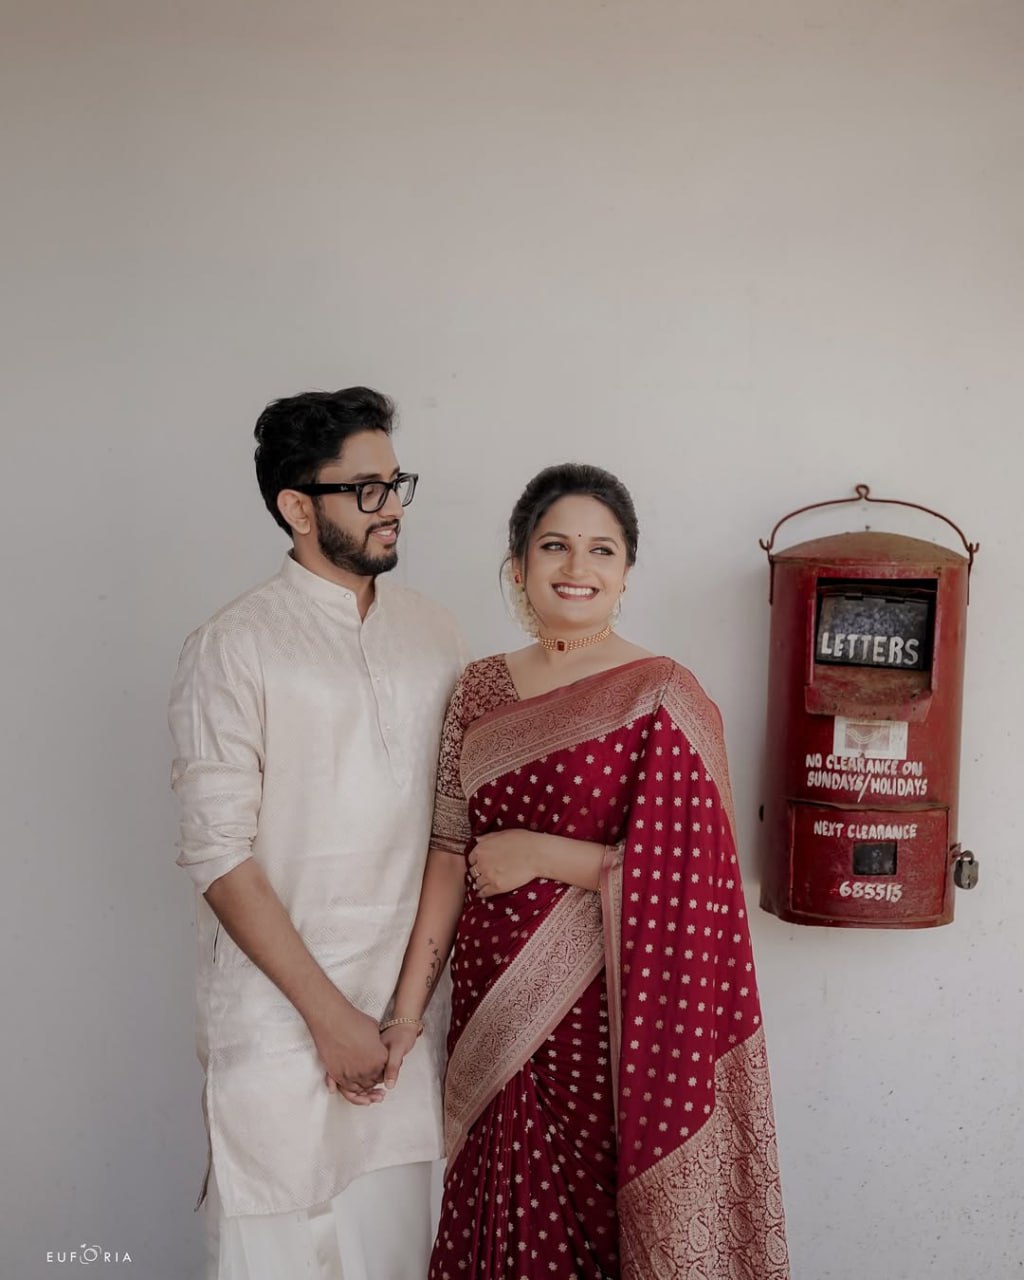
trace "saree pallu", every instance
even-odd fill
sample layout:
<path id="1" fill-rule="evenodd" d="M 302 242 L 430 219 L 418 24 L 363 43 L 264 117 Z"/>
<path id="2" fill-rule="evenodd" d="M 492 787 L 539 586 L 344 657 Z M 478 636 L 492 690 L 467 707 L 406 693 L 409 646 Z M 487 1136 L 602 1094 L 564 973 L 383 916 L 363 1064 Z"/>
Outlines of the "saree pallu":
<path id="1" fill-rule="evenodd" d="M 502 656 L 470 664 L 456 688 L 444 728 L 432 844 L 462 854 L 483 833 L 517 827 L 606 845 L 601 894 L 543 878 L 486 901 L 468 889 L 452 961 L 453 995 L 444 1109 L 448 1165 L 441 1222 L 431 1262 L 430 1280 L 591 1280 L 622 1277 L 626 1280 L 785 1280 L 789 1273 L 768 1069 L 735 842 L 726 762 L 719 713 L 689 673 L 667 658 L 641 659 L 538 697 L 519 700 Z"/>

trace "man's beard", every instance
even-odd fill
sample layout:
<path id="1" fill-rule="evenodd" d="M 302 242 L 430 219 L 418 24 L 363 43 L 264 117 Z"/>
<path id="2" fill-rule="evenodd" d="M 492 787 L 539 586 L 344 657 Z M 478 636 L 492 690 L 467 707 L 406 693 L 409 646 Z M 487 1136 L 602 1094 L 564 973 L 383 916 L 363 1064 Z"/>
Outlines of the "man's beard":
<path id="1" fill-rule="evenodd" d="M 397 544 L 375 555 L 367 550 L 368 539 L 375 529 L 383 527 L 399 527 L 398 521 L 381 521 L 367 530 L 362 542 L 329 520 L 317 503 L 315 513 L 319 550 L 335 567 L 362 577 L 372 577 L 394 568 L 398 560 Z"/>

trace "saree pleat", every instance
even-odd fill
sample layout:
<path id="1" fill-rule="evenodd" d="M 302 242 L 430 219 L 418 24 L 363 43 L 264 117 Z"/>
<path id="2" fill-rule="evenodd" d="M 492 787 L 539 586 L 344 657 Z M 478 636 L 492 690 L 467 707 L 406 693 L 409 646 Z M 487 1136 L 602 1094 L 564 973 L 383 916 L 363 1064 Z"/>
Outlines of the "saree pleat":
<path id="1" fill-rule="evenodd" d="M 470 1276 L 483 1280 L 696 1277 L 700 1280 L 786 1280 L 788 1271 L 767 1062 L 734 841 L 730 792 L 719 715 L 691 675 L 666 658 L 640 660 L 536 698 L 519 701 L 502 658 L 471 664 L 461 680 L 447 718 L 439 774 L 435 845 L 467 851 L 483 833 L 516 827 L 605 844 L 607 850 L 600 894 L 542 879 L 486 901 L 468 891 L 452 960 L 453 998 L 445 1108 L 448 1166 L 441 1224 L 431 1263 L 431 1280 Z"/>

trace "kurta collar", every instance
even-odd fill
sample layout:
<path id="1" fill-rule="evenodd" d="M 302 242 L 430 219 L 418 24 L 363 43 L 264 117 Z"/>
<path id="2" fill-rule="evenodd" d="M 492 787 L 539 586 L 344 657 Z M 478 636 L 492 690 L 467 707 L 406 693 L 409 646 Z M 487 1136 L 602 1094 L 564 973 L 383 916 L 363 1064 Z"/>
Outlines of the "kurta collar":
<path id="1" fill-rule="evenodd" d="M 333 607 L 359 621 L 356 593 L 303 567 L 290 553 L 284 560 L 281 575 L 286 581 L 304 594 L 325 605 Z M 369 612 L 377 612 L 381 602 L 381 581 L 379 577 L 375 581 L 375 596 Z"/>

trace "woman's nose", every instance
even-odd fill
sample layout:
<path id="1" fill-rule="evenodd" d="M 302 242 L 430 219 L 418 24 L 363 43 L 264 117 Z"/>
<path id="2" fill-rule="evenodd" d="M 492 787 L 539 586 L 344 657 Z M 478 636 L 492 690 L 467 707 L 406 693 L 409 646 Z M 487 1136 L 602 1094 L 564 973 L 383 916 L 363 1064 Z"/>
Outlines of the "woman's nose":
<path id="1" fill-rule="evenodd" d="M 578 576 L 583 573 L 585 569 L 584 556 L 584 549 L 578 543 L 570 545 L 567 551 L 565 560 L 566 571 Z"/>

